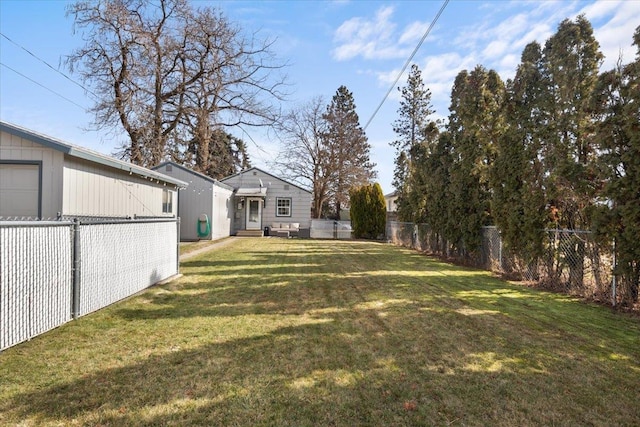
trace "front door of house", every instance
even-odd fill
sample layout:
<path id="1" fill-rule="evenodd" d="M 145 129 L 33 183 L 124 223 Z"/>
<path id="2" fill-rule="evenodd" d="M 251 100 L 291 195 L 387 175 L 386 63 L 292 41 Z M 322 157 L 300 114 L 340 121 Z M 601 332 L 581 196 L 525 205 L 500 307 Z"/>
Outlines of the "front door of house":
<path id="1" fill-rule="evenodd" d="M 262 199 L 253 199 L 249 198 L 247 201 L 248 203 L 248 207 L 246 211 L 246 230 L 260 230 L 262 227 L 261 219 L 262 217 Z"/>

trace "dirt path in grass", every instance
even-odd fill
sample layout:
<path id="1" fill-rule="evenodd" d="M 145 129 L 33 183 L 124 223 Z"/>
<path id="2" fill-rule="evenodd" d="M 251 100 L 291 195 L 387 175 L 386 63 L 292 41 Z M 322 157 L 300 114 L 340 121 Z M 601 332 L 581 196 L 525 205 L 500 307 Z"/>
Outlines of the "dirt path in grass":
<path id="1" fill-rule="evenodd" d="M 180 262 L 187 260 L 203 253 L 211 250 L 215 248 L 218 248 L 226 246 L 236 241 L 239 237 L 231 237 L 220 240 L 211 242 L 212 243 L 196 250 L 186 253 L 180 256 Z"/>

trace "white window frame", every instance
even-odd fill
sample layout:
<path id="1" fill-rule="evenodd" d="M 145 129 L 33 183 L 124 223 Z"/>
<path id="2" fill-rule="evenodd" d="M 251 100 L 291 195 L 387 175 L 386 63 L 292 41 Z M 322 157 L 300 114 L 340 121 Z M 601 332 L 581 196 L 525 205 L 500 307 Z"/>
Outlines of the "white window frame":
<path id="1" fill-rule="evenodd" d="M 165 214 L 172 214 L 173 212 L 173 198 L 174 200 L 173 194 L 174 192 L 168 189 L 163 189 L 162 206 L 162 213 Z"/>
<path id="2" fill-rule="evenodd" d="M 288 197 L 277 197 L 276 200 L 276 217 L 292 217 L 292 198 Z M 283 202 L 283 205 L 280 203 Z"/>

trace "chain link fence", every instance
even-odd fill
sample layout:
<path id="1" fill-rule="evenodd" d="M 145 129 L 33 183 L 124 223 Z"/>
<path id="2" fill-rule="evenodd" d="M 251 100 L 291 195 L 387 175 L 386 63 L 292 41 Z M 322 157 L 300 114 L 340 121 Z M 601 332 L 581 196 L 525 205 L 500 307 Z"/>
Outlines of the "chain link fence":
<path id="1" fill-rule="evenodd" d="M 179 261 L 179 220 L 173 218 L 146 220 L 112 220 L 108 221 L 93 219 L 88 224 L 77 221 L 0 221 L 0 351 L 27 340 L 76 318 L 114 303 L 178 273 Z"/>
<path id="2" fill-rule="evenodd" d="M 139 220 L 127 222 L 97 223 L 83 224 L 78 228 L 80 273 L 78 278 L 79 300 L 77 315 L 82 316 L 134 294 L 166 278 L 176 274 L 178 270 L 178 239 L 176 221 L 173 219 L 168 221 L 148 220 Z"/>
<path id="3" fill-rule="evenodd" d="M 481 248 L 475 252 L 468 252 L 461 248 L 456 247 L 442 238 L 425 224 L 418 224 L 390 221 L 387 225 L 387 240 L 391 243 L 418 250 L 470 266 L 495 272 L 504 275 L 508 278 L 530 282 L 544 288 L 601 301 L 605 301 L 615 305 L 627 299 L 624 287 L 616 288 L 612 272 L 614 263 L 612 247 L 603 247 L 596 242 L 591 232 L 578 230 L 546 230 L 543 244 L 544 250 L 542 255 L 539 259 L 527 262 L 511 253 L 504 247 L 499 231 L 496 227 L 483 227 Z"/>
<path id="4" fill-rule="evenodd" d="M 72 222 L 54 222 L 32 221 L 30 222 L 13 222 L 10 226 L 0 225 L 0 350 L 30 339 L 71 320 L 72 282 Z"/>

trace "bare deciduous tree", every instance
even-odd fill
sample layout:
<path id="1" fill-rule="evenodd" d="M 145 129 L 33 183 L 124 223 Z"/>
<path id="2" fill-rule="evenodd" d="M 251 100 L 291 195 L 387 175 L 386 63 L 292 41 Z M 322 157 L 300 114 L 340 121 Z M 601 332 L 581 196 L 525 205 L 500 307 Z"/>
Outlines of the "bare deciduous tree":
<path id="1" fill-rule="evenodd" d="M 284 175 L 289 179 L 312 191 L 313 195 L 312 206 L 312 214 L 314 218 L 320 218 L 323 204 L 328 201 L 328 194 L 331 180 L 335 174 L 335 168 L 329 158 L 329 153 L 323 139 L 326 129 L 326 124 L 322 116 L 325 108 L 323 97 L 316 97 L 307 103 L 292 110 L 286 114 L 278 127 L 278 132 L 283 148 L 279 156 L 282 160 L 278 163 Z"/>
<path id="2" fill-rule="evenodd" d="M 209 142 L 214 131 L 226 126 L 248 125 L 253 126 L 273 125 L 277 119 L 279 110 L 268 103 L 283 99 L 284 76 L 278 74 L 284 65 L 278 64 L 271 50 L 274 41 L 260 41 L 255 34 L 248 38 L 219 11 L 211 7 L 193 8 L 187 0 L 159 0 L 155 2 L 140 0 L 106 0 L 101 2 L 79 1 L 69 7 L 68 14 L 74 16 L 76 28 L 83 30 L 86 44 L 66 58 L 70 69 L 78 72 L 83 80 L 93 88 L 98 98 L 93 110 L 97 127 L 122 127 L 130 138 L 122 154 L 135 164 L 154 166 L 170 153 L 175 158 L 177 152 L 194 143 L 200 144 L 191 166 L 203 171 L 209 170 Z"/>

